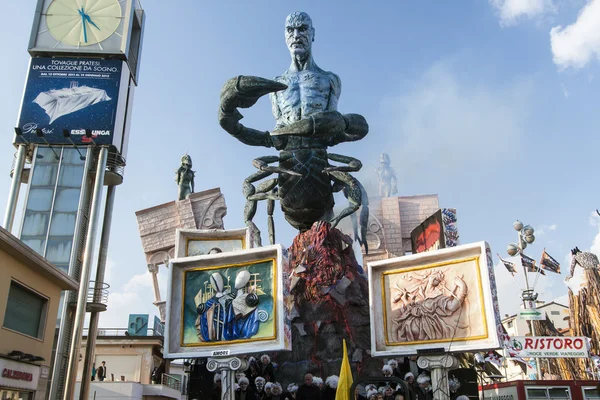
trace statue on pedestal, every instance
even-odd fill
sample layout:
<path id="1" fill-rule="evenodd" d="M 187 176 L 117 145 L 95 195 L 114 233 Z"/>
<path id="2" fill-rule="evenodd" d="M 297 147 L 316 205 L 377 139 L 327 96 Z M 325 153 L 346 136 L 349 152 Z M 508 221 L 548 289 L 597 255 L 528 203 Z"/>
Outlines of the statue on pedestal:
<path id="1" fill-rule="evenodd" d="M 186 153 L 181 159 L 181 165 L 176 172 L 176 177 L 175 179 L 178 186 L 178 200 L 183 200 L 188 198 L 194 191 L 194 181 L 195 173 L 192 169 L 192 160 L 190 156 Z"/>
<path id="2" fill-rule="evenodd" d="M 382 153 L 380 157 L 380 166 L 376 169 L 379 185 L 379 195 L 383 197 L 389 197 L 398 193 L 397 188 L 397 179 L 396 174 L 394 170 L 391 166 L 390 158 L 387 153 Z"/>
<path id="3" fill-rule="evenodd" d="M 269 234 L 271 243 L 275 242 L 273 217 L 274 201 L 279 200 L 287 221 L 301 232 L 308 230 L 317 221 L 328 221 L 335 227 L 341 219 L 354 213 L 362 206 L 360 220 L 362 233 L 358 241 L 365 245 L 368 217 L 368 200 L 364 189 L 358 180 L 349 173 L 361 170 L 362 163 L 356 158 L 327 152 L 327 148 L 343 142 L 361 140 L 368 132 L 368 125 L 364 117 L 357 114 L 342 114 L 336 110 L 342 86 L 340 79 L 335 73 L 325 71 L 317 66 L 312 56 L 312 46 L 315 31 L 310 17 L 305 12 L 294 12 L 285 19 L 285 39 L 292 58 L 291 64 L 287 71 L 273 80 L 249 76 L 240 76 L 230 79 L 222 88 L 219 115 L 220 125 L 230 134 L 246 145 L 272 147 L 280 151 L 279 155 L 259 157 L 253 160 L 253 165 L 259 170 L 244 181 L 243 190 L 247 201 L 244 212 L 245 223 L 253 233 L 257 246 L 261 245 L 260 232 L 252 221 L 256 211 L 258 201 L 267 200 Z M 247 108 L 255 104 L 259 97 L 271 92 L 272 111 L 276 120 L 275 131 L 263 132 L 245 127 L 238 122 L 243 118 L 237 108 Z M 335 217 L 333 211 L 334 202 L 333 192 L 342 191 L 350 203 Z M 255 186 L 256 182 L 268 177 L 274 173 L 278 176 L 262 182 Z M 339 162 L 343 165 L 331 165 L 329 161 Z"/>
<path id="4" fill-rule="evenodd" d="M 328 152 L 328 148 L 344 142 L 360 140 L 368 134 L 368 124 L 363 116 L 356 114 L 342 114 L 336 110 L 341 92 L 341 82 L 339 76 L 318 67 L 311 55 L 315 32 L 311 18 L 305 12 L 293 12 L 285 20 L 285 40 L 291 56 L 291 64 L 285 72 L 273 80 L 250 76 L 238 76 L 227 81 L 222 89 L 218 116 L 221 127 L 244 144 L 277 149 L 280 154 L 255 158 L 251 164 L 259 170 L 244 180 L 243 190 L 246 201 L 244 216 L 246 225 L 253 234 L 256 246 L 261 246 L 260 232 L 252 221 L 259 201 L 266 200 L 270 243 L 275 243 L 273 215 L 275 201 L 279 200 L 287 222 L 300 231 L 289 250 L 289 265 L 285 267 L 284 274 L 289 277 L 289 290 L 280 301 L 284 302 L 292 328 L 292 350 L 275 355 L 280 365 L 278 375 L 280 379 L 298 382 L 307 371 L 326 376 L 339 372 L 340 345 L 345 338 L 355 367 L 367 374 L 381 370 L 380 361 L 369 357 L 370 342 L 368 288 L 363 270 L 356 260 L 352 246 L 354 240 L 335 228 L 341 219 L 350 216 L 354 223 L 354 238 L 367 249 L 366 239 L 369 213 L 367 194 L 360 182 L 350 174 L 362 169 L 362 164 L 357 158 Z M 249 108 L 269 92 L 276 122 L 275 129 L 271 132 L 247 128 L 239 122 L 243 117 L 237 108 Z M 337 216 L 333 212 L 335 192 L 342 192 L 350 203 Z M 360 236 L 355 212 L 360 209 Z"/>

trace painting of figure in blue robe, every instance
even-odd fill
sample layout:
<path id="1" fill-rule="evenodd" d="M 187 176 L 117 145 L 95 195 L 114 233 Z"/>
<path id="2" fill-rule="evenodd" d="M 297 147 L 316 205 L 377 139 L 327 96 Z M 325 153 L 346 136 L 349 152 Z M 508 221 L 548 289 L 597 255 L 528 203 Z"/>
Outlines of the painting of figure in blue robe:
<path id="1" fill-rule="evenodd" d="M 216 269 L 207 268 L 187 271 L 184 278 L 184 317 L 183 344 L 194 345 L 200 343 L 247 340 L 251 339 L 270 338 L 275 336 L 275 328 L 273 311 L 274 275 L 274 259 L 241 266 L 223 267 Z"/>

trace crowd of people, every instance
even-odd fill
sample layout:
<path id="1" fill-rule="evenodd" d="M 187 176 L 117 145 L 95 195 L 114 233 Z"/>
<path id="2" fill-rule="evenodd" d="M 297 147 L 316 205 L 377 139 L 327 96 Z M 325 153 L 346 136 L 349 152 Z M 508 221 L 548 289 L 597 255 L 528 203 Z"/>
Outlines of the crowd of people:
<path id="1" fill-rule="evenodd" d="M 338 386 L 339 377 L 334 375 L 328 377 L 324 380 L 307 372 L 302 383 L 292 383 L 285 386 L 278 382 L 276 378 L 276 366 L 271 361 L 268 355 L 262 355 L 259 360 L 249 357 L 249 368 L 244 372 L 236 372 L 235 395 L 237 400 L 334 400 Z M 398 362 L 394 359 L 390 359 L 382 368 L 382 378 L 398 378 L 405 383 L 403 384 L 393 379 L 384 379 L 380 382 L 375 382 L 357 386 L 359 400 L 433 400 L 431 378 L 423 371 L 417 371 L 417 376 L 412 372 L 401 371 L 398 367 Z M 221 399 L 221 375 L 217 373 L 214 377 L 215 384 L 211 398 L 217 400 Z M 463 400 L 463 397 L 455 395 L 461 383 L 454 378 L 449 378 L 449 385 L 453 400 Z"/>

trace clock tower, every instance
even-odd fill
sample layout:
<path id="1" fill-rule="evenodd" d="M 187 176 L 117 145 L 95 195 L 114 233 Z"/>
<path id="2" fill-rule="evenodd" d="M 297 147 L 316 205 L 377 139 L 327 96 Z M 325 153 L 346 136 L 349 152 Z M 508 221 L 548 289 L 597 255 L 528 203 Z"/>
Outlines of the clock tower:
<path id="1" fill-rule="evenodd" d="M 103 282 L 116 186 L 122 183 L 125 167 L 134 92 L 139 80 L 140 60 L 144 29 L 145 14 L 138 0 L 38 0 L 28 47 L 31 56 L 13 142 L 17 149 L 3 227 L 12 232 L 19 192 L 25 184 L 25 202 L 20 229 L 16 234 L 27 245 L 79 281 L 79 292 L 63 292 L 58 315 L 52 360 L 48 360 L 51 372 L 47 399 L 88 398 L 89 379 L 82 379 L 80 393 L 74 392 L 86 311 L 91 315 L 82 376 L 91 376 L 99 313 L 106 310 L 108 284 Z M 101 231 L 96 276 L 90 281 L 97 236 Z M 102 196 L 106 185 L 106 196 Z"/>

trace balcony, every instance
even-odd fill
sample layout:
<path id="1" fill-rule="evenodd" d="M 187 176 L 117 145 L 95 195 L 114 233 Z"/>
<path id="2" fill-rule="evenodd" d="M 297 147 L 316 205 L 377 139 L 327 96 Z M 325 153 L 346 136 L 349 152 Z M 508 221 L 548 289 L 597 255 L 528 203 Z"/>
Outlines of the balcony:
<path id="1" fill-rule="evenodd" d="M 106 283 L 102 282 L 90 281 L 87 298 L 86 308 L 86 312 L 101 312 L 106 311 L 107 307 L 108 298 L 110 285 Z"/>

